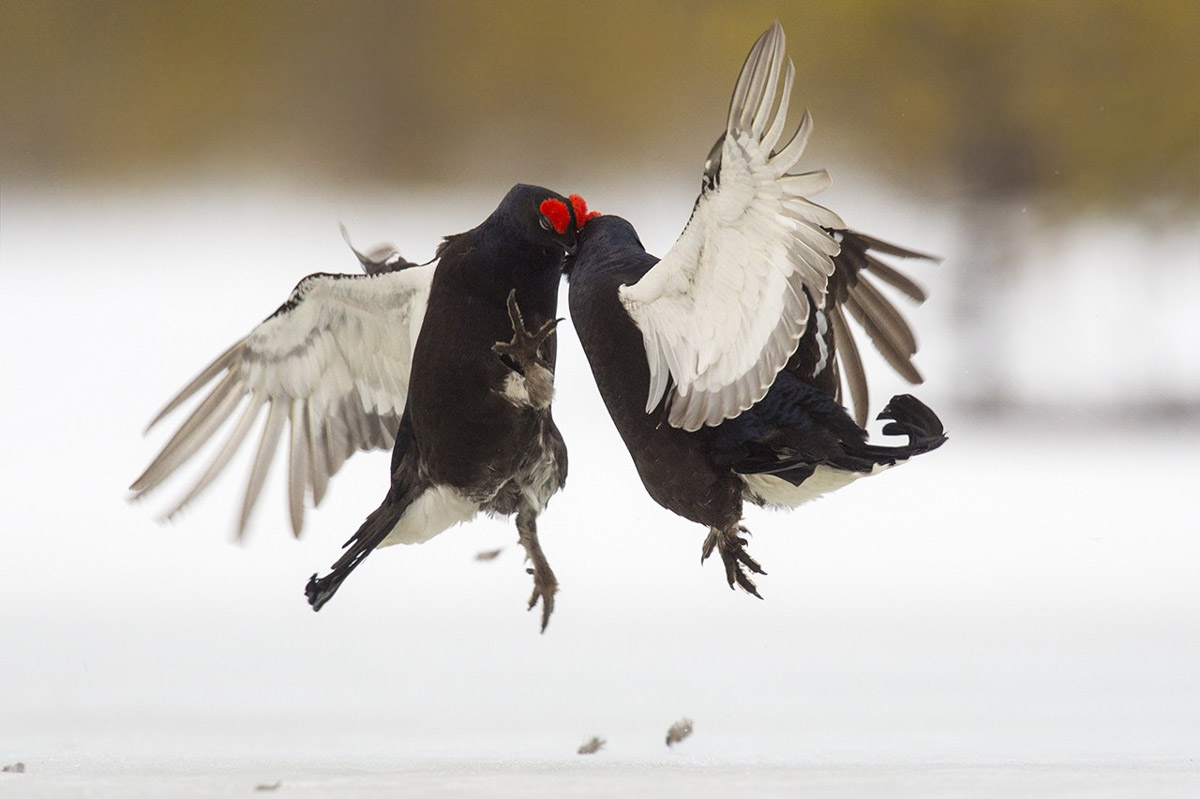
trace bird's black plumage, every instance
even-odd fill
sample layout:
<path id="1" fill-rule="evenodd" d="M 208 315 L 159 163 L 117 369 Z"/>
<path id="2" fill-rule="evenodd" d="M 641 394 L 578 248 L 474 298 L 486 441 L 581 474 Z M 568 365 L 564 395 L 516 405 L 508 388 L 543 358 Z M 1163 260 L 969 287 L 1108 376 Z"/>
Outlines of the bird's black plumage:
<path id="1" fill-rule="evenodd" d="M 927 407 L 907 394 L 893 398 L 880 417 L 892 420 L 883 432 L 909 436 L 908 445 L 890 447 L 868 444 L 867 434 L 837 401 L 838 379 L 833 355 L 834 339 L 828 326 L 809 324 L 794 354 L 760 401 L 734 418 L 690 432 L 666 423 L 664 402 L 648 414 L 643 406 L 650 374 L 642 335 L 619 298 L 619 287 L 634 284 L 659 261 L 643 247 L 632 225 L 618 216 L 601 216 L 590 220 L 580 232 L 578 249 L 567 265 L 570 313 L 603 400 L 632 457 L 646 490 L 657 503 L 685 518 L 711 528 L 703 556 L 719 546 L 730 582 L 758 595 L 744 568 L 762 574 L 760 566 L 746 554 L 739 533 L 744 499 L 760 504 L 799 504 L 788 500 L 791 485 L 798 501 L 808 498 L 801 490 L 820 468 L 844 482 L 938 447 L 945 439 L 940 421 Z M 835 258 L 834 288 L 857 278 L 857 261 L 874 240 L 840 230 L 844 253 Z M 826 302 L 837 303 L 836 292 Z"/>
<path id="2" fill-rule="evenodd" d="M 740 485 L 735 473 L 714 465 L 704 444 L 705 428 L 693 434 L 665 423 L 661 404 L 655 413 L 646 414 L 643 401 L 650 378 L 642 337 L 617 297 L 619 286 L 634 283 L 659 260 L 644 250 L 633 227 L 620 217 L 607 215 L 590 220 L 581 232 L 581 245 L 567 266 L 571 317 L 602 397 L 612 419 L 631 454 L 645 488 L 658 503 L 695 523 L 724 528 L 740 519 Z"/>
<path id="3" fill-rule="evenodd" d="M 357 565 L 390 536 L 404 544 L 422 541 L 480 511 L 515 516 L 520 538 L 532 563 L 535 587 L 530 605 L 543 601 L 543 630 L 552 610 L 556 583 L 537 541 L 536 517 L 548 500 L 564 484 L 567 468 L 566 446 L 552 419 L 549 402 L 556 348 L 552 333 L 556 318 L 558 289 L 565 253 L 575 245 L 576 228 L 570 200 L 546 189 L 518 184 L 483 223 L 468 232 L 448 237 L 439 249 L 424 320 L 414 349 L 407 401 L 393 451 L 391 487 L 385 499 L 347 543 L 347 550 L 328 575 L 311 579 L 305 591 L 314 609 L 320 609 Z M 562 204 L 561 217 L 549 220 L 542 208 L 547 199 Z"/>

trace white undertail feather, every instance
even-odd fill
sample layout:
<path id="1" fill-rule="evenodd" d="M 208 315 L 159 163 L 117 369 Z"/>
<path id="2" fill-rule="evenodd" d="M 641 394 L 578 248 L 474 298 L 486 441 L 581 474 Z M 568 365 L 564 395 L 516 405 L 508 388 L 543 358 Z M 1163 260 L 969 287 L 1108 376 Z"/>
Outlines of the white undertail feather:
<path id="1" fill-rule="evenodd" d="M 735 88 L 721 150 L 716 185 L 704 189 L 683 234 L 662 260 L 633 286 L 621 286 L 620 298 L 643 335 L 651 378 L 646 407 L 649 413 L 661 402 L 673 380 L 668 419 L 672 425 L 691 431 L 735 416 L 762 398 L 804 333 L 810 311 L 806 293 L 822 304 L 839 245 L 823 228 L 845 227 L 839 216 L 805 198 L 829 185 L 827 172 L 789 174 L 801 155 L 813 125 L 807 111 L 792 139 L 776 152 L 785 124 L 795 69 L 789 58 L 785 63 L 783 32 L 777 22 L 755 43 Z"/>
<path id="2" fill-rule="evenodd" d="M 419 495 L 409 506 L 395 526 L 379 546 L 389 546 L 397 544 L 416 544 L 423 543 L 457 524 L 471 520 L 479 510 L 479 504 L 470 500 L 448 485 L 438 485 L 429 488 Z"/>
<path id="3" fill-rule="evenodd" d="M 169 402 L 152 423 L 152 427 L 215 380 L 212 388 L 131 488 L 137 499 L 162 484 L 219 432 L 240 407 L 241 412 L 214 459 L 168 515 L 175 514 L 208 487 L 244 443 L 265 406 L 268 412 L 245 491 L 238 531 L 243 533 L 277 451 L 287 430 L 288 509 L 293 532 L 301 532 L 306 496 L 316 505 L 324 496 L 330 478 L 354 452 L 364 449 L 390 449 L 405 405 L 413 348 L 423 319 L 434 267 L 429 265 L 370 275 L 313 275 L 301 280 L 284 306 L 215 360 Z"/>
<path id="4" fill-rule="evenodd" d="M 811 476 L 797 486 L 781 478 L 767 474 L 741 474 L 747 498 L 757 504 L 773 507 L 795 507 L 843 487 L 861 478 L 877 474 L 887 469 L 890 465 L 876 465 L 871 472 L 859 472 L 818 465 Z"/>

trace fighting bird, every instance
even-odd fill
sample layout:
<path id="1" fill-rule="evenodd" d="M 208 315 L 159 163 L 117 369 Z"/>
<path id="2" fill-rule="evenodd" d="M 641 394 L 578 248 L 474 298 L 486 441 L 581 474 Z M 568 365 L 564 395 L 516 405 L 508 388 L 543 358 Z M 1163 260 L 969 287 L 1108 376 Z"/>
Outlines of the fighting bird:
<path id="1" fill-rule="evenodd" d="M 911 362 L 917 346 L 909 325 L 869 277 L 873 276 L 918 302 L 925 296 L 917 285 L 877 256 L 928 258 L 847 229 L 840 217 L 806 198 L 829 185 L 826 171 L 792 174 L 813 128 L 807 110 L 789 141 L 782 143 L 795 66 L 785 56 L 784 32 L 777 21 L 756 41 L 737 80 L 724 130 L 706 161 L 701 191 L 683 233 L 661 260 L 646 252 L 632 224 L 618 216 L 590 214 L 584 221 L 577 250 L 567 261 L 570 314 L 599 390 L 649 495 L 662 506 L 710 529 L 701 549 L 702 563 L 715 550 L 721 554 L 728 583 L 760 597 L 750 574 L 766 573 L 746 551 L 743 502 L 788 508 L 942 445 L 943 425 L 932 411 L 910 395 L 894 396 L 878 417 L 890 420 L 882 432 L 909 437 L 905 446 L 870 445 L 865 429 L 868 395 L 864 370 L 845 315 L 849 311 L 893 368 L 914 384 L 922 379 Z M 853 419 L 840 403 L 843 376 L 857 414 Z"/>
<path id="2" fill-rule="evenodd" d="M 519 538 L 529 560 L 534 586 L 529 609 L 541 601 L 543 632 L 553 611 L 557 582 L 539 543 L 536 520 L 552 495 L 562 488 L 567 474 L 567 450 L 551 415 L 555 361 L 558 288 L 566 255 L 576 244 L 577 220 L 587 207 L 579 196 L 565 197 L 542 187 L 517 184 L 483 222 L 472 230 L 445 238 L 429 265 L 412 264 L 390 249 L 364 254 L 354 249 L 365 274 L 316 274 L 303 278 L 280 308 L 202 371 L 154 418 L 153 426 L 210 383 L 217 382 L 131 488 L 135 499 L 160 486 L 243 408 L 216 457 L 169 516 L 198 496 L 227 465 L 266 406 L 267 417 L 245 494 L 238 529 L 242 534 L 285 430 L 289 431 L 288 502 L 293 533 L 301 534 L 306 497 L 319 504 L 335 471 L 356 451 L 392 447 L 391 486 L 384 500 L 350 539 L 328 575 L 311 577 L 305 592 L 313 610 L 319 610 L 360 563 L 378 546 L 421 543 L 481 512 L 515 517 Z"/>

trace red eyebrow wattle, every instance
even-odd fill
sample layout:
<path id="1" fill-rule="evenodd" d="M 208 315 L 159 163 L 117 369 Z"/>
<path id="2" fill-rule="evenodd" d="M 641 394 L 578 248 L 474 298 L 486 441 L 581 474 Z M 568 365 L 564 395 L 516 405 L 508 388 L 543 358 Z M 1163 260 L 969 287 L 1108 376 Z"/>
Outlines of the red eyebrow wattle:
<path id="1" fill-rule="evenodd" d="M 542 202 L 540 206 L 541 213 L 550 221 L 557 233 L 561 234 L 565 233 L 570 223 L 570 212 L 565 203 L 557 199 L 551 198 Z"/>
<path id="2" fill-rule="evenodd" d="M 570 194 L 569 199 L 573 208 L 577 226 L 582 226 L 587 218 L 587 204 L 580 194 Z"/>
<path id="3" fill-rule="evenodd" d="M 578 194 L 570 194 L 569 198 L 572 204 L 574 210 L 577 227 L 582 228 L 588 221 L 601 215 L 599 212 L 588 212 L 586 201 Z"/>

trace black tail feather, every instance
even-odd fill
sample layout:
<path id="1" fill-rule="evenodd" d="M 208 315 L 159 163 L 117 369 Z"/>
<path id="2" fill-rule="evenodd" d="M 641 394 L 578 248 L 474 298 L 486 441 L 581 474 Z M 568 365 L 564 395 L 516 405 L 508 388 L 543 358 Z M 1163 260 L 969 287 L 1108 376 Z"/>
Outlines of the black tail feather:
<path id="1" fill-rule="evenodd" d="M 941 421 L 931 409 L 915 397 L 906 394 L 894 396 L 877 417 L 882 420 L 889 420 L 882 430 L 885 435 L 905 435 L 910 439 L 906 445 L 890 446 L 866 443 L 865 432 L 860 430 L 863 439 L 853 440 L 843 436 L 837 452 L 804 461 L 781 461 L 787 468 L 775 470 L 759 469 L 760 472 L 770 472 L 796 486 L 811 476 L 816 466 L 821 464 L 848 471 L 870 473 L 877 466 L 891 466 L 940 447 L 947 439 Z"/>
<path id="2" fill-rule="evenodd" d="M 881 420 L 889 420 L 882 431 L 885 435 L 903 435 L 909 437 L 909 442 L 906 446 L 881 448 L 891 453 L 900 460 L 928 452 L 941 446 L 947 439 L 942 423 L 936 414 L 920 400 L 909 394 L 895 395 L 880 413 L 877 418 Z"/>
<path id="3" fill-rule="evenodd" d="M 394 486 L 381 506 L 371 513 L 357 531 L 344 545 L 346 551 L 333 565 L 328 575 L 321 577 L 314 573 L 305 587 L 305 594 L 314 611 L 319 611 L 333 596 L 348 576 L 390 534 L 416 496 L 416 491 L 398 491 Z"/>

